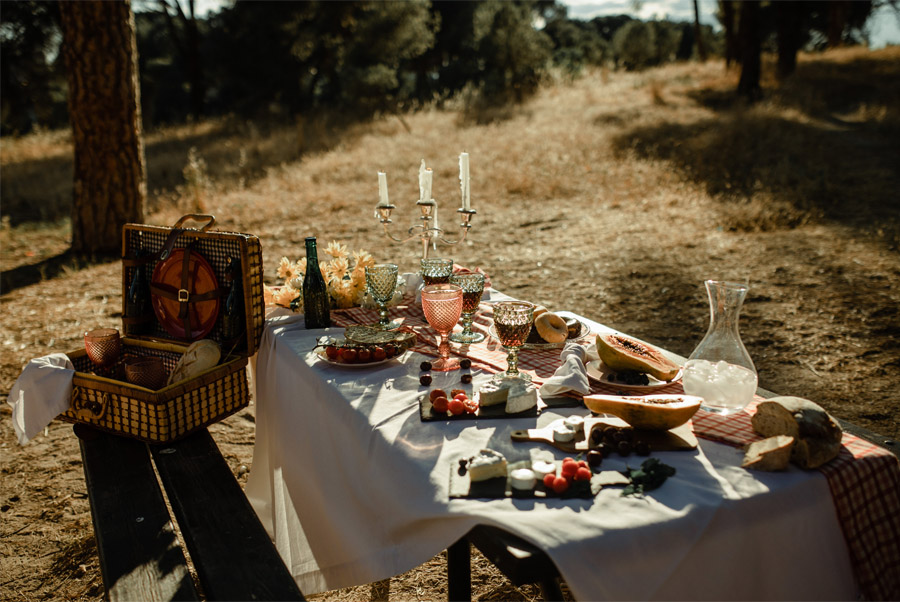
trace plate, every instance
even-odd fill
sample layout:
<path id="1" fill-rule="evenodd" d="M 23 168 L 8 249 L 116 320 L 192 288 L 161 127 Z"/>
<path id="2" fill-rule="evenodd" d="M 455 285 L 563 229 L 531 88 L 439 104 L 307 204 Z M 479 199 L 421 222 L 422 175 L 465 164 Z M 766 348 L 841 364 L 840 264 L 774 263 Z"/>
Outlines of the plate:
<path id="1" fill-rule="evenodd" d="M 520 348 L 523 349 L 541 350 L 562 349 L 567 341 L 576 341 L 589 335 L 591 331 L 589 326 L 585 323 L 576 319 L 580 326 L 580 330 L 578 335 L 559 343 L 539 342 L 541 343 L 529 342 L 526 338 L 526 343 Z M 494 324 L 490 324 L 489 331 L 490 335 L 499 341 L 499 336 L 495 328 Z M 533 336 L 538 336 L 533 326 L 532 330 L 529 334 L 529 339 Z"/>
<path id="2" fill-rule="evenodd" d="M 590 378 L 611 387 L 624 390 L 644 391 L 651 390 L 667 386 L 680 380 L 684 371 L 680 369 L 673 379 L 666 381 L 661 381 L 648 374 L 647 376 L 649 381 L 649 385 L 631 385 L 618 382 L 609 382 L 608 375 L 615 372 L 607 367 L 601 360 L 595 360 L 587 363 L 586 368 L 587 373 Z"/>
<path id="3" fill-rule="evenodd" d="M 180 339 L 195 340 L 205 337 L 215 326 L 220 307 L 220 298 L 216 296 L 212 299 L 188 304 L 191 321 L 191 332 L 187 333 L 183 322 L 179 317 L 181 303 L 176 299 L 171 299 L 152 293 L 151 298 L 154 312 L 161 326 L 172 336 Z M 215 291 L 218 287 L 218 282 L 212 267 L 197 251 L 191 251 L 188 261 L 190 276 L 188 294 L 197 295 Z M 164 261 L 157 264 L 152 276 L 152 284 L 176 291 L 182 288 L 182 271 L 185 249 L 177 249 Z"/>
<path id="4" fill-rule="evenodd" d="M 350 363 L 333 361 L 328 358 L 324 349 L 317 349 L 315 353 L 318 359 L 323 362 L 333 366 L 352 369 L 369 368 L 380 366 L 386 363 L 397 360 L 407 354 L 404 352 L 398 355 L 378 361 L 374 361 L 363 363 Z"/>

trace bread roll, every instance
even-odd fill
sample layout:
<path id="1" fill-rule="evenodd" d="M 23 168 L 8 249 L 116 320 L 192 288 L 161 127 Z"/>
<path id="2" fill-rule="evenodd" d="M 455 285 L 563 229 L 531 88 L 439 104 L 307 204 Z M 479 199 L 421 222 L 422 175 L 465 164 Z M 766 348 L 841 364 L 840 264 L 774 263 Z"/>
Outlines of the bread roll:
<path id="1" fill-rule="evenodd" d="M 832 417 L 820 406 L 811 401 L 796 397 L 775 397 L 760 403 L 757 407 L 757 411 L 751 420 L 754 430 L 759 434 L 766 437 L 785 435 L 795 438 L 796 442 L 792 449 L 791 461 L 804 469 L 817 468 L 837 456 L 841 448 L 842 431 L 836 420 Z"/>
<path id="2" fill-rule="evenodd" d="M 541 338 L 550 343 L 560 343 L 564 341 L 568 338 L 568 329 L 565 320 L 557 314 L 547 311 L 538 316 L 534 321 L 534 326 Z"/>
<path id="3" fill-rule="evenodd" d="M 215 341 L 208 339 L 202 339 L 189 346 L 174 368 L 168 379 L 168 385 L 184 380 L 188 380 L 217 365 L 221 356 L 220 346 Z"/>
<path id="4" fill-rule="evenodd" d="M 779 435 L 754 442 L 747 447 L 742 467 L 752 469 L 766 471 L 776 471 L 786 469 L 790 461 L 792 449 L 795 442 L 795 438 L 785 435 Z"/>

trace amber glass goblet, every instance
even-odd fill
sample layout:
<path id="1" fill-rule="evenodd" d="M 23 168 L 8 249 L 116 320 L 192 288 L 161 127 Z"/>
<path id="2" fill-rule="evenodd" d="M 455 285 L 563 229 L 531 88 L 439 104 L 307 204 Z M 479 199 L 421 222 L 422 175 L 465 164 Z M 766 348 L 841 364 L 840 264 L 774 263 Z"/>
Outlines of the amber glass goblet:
<path id="1" fill-rule="evenodd" d="M 463 292 L 460 286 L 452 284 L 437 284 L 426 286 L 422 291 L 422 305 L 425 316 L 430 326 L 436 330 L 440 336 L 439 352 L 441 357 L 432 363 L 432 371 L 447 371 L 459 369 L 459 360 L 449 357 L 450 351 L 449 334 L 459 320 L 462 311 L 463 301 Z"/>
<path id="2" fill-rule="evenodd" d="M 485 339 L 485 334 L 472 331 L 472 321 L 481 299 L 484 290 L 485 278 L 484 274 L 478 273 L 460 273 L 451 275 L 449 279 L 450 283 L 460 286 L 463 292 L 463 306 L 461 318 L 463 326 L 463 331 L 450 334 L 450 341 L 466 344 L 478 343 Z"/>
<path id="3" fill-rule="evenodd" d="M 495 375 L 493 380 L 518 379 L 530 381 L 532 377 L 528 374 L 518 371 L 518 350 L 523 346 L 532 326 L 534 306 L 530 303 L 518 301 L 505 301 L 494 304 L 494 325 L 501 343 L 508 354 L 507 360 L 508 366 L 506 372 Z"/>

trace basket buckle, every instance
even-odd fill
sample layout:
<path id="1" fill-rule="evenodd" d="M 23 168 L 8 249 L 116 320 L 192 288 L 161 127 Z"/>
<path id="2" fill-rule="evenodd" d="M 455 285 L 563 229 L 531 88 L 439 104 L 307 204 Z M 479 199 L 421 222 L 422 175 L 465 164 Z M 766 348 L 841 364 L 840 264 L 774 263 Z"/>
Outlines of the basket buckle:
<path id="1" fill-rule="evenodd" d="M 188 290 L 184 289 L 179 289 L 178 294 L 178 301 L 181 303 L 185 303 L 189 302 L 190 294 Z"/>
<path id="2" fill-rule="evenodd" d="M 83 395 L 81 388 L 76 386 L 73 390 L 71 406 L 76 418 L 86 421 L 103 419 L 110 401 L 108 392 L 102 392 L 98 401 L 87 399 L 88 395 Z"/>

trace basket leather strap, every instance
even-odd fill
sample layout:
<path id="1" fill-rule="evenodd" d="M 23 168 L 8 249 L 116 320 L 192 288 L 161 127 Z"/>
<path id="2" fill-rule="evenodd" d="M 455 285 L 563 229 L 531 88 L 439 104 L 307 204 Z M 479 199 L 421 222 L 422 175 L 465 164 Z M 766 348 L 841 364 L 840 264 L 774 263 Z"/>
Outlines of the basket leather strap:
<path id="1" fill-rule="evenodd" d="M 191 273 L 191 266 L 190 261 L 192 249 L 192 245 L 188 244 L 183 253 L 181 275 L 181 287 L 177 288 L 167 284 L 159 282 L 151 283 L 151 293 L 169 299 L 179 301 L 179 318 L 183 325 L 185 333 L 184 340 L 191 340 L 192 325 L 191 320 L 190 304 L 213 300 L 221 296 L 223 292 L 220 287 L 203 293 L 194 293 L 190 292 L 191 281 L 196 279 L 196 274 Z"/>

